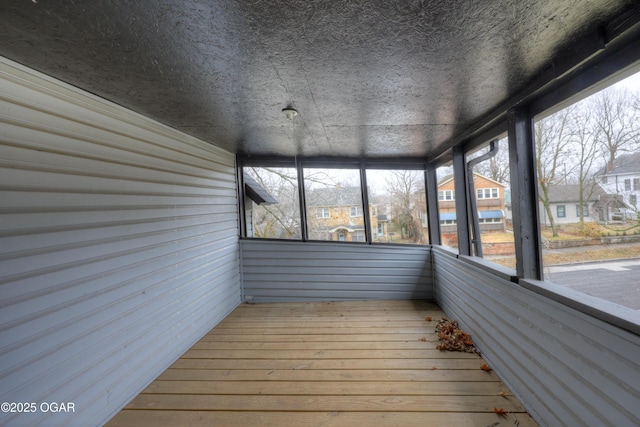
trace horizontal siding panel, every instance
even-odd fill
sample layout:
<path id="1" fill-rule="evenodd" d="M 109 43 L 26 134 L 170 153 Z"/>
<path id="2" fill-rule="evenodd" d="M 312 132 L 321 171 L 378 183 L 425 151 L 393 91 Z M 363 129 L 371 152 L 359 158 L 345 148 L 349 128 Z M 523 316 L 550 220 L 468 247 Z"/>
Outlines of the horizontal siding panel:
<path id="1" fill-rule="evenodd" d="M 56 246 L 60 250 L 66 248 L 78 248 L 125 239 L 130 239 L 164 233 L 168 230 L 186 237 L 193 232 L 198 232 L 205 228 L 212 228 L 220 222 L 231 222 L 235 220 L 234 215 L 230 213 L 223 217 L 216 214 L 207 214 L 184 217 L 173 217 L 153 221 L 146 219 L 117 221 L 107 225 L 94 224 L 75 230 L 68 227 L 59 231 L 46 231 L 41 229 L 36 232 L 26 233 L 22 235 L 0 238 L 0 260 L 21 258 L 47 251 Z M 136 224 L 136 234 L 132 234 L 131 227 Z"/>
<path id="2" fill-rule="evenodd" d="M 640 337 L 515 284 L 498 278 L 450 255 L 434 252 L 434 264 L 437 296 L 440 304 L 451 317 L 457 319 L 471 332 L 486 358 L 507 384 L 525 402 L 528 409 L 547 425 L 637 425 L 640 421 L 640 360 L 638 356 Z"/>
<path id="3" fill-rule="evenodd" d="M 85 139 L 106 130 L 111 135 L 105 138 L 110 146 L 125 148 L 134 152 L 147 153 L 147 157 L 173 159 L 185 156 L 188 164 L 196 163 L 200 160 L 210 164 L 214 158 L 216 163 L 234 166 L 234 157 L 224 150 L 203 143 L 195 138 L 183 134 L 179 136 L 180 144 L 176 145 L 176 132 L 170 128 L 162 126 L 136 113 L 128 111 L 124 114 L 122 108 L 114 104 L 109 104 L 94 96 L 85 93 L 80 98 L 77 91 L 70 87 L 61 85 L 52 79 L 48 81 L 31 77 L 16 78 L 16 70 L 29 71 L 12 63 L 12 67 L 0 69 L 0 77 L 3 83 L 3 91 L 0 100 L 5 101 L 2 111 L 3 115 L 21 123 L 25 129 L 39 126 L 40 121 L 32 119 L 32 115 L 42 112 L 50 116 L 54 122 L 48 126 L 48 132 L 56 136 L 56 130 L 63 133 L 66 139 L 70 139 L 69 134 L 81 134 Z M 28 109 L 20 111 L 24 106 Z M 3 59 L 3 64 L 9 63 Z"/>
<path id="4" fill-rule="evenodd" d="M 72 211 L 76 208 L 103 208 L 107 210 L 115 210 L 137 208 L 184 206 L 196 205 L 217 206 L 227 205 L 237 200 L 235 195 L 230 195 L 228 191 L 218 195 L 200 196 L 173 194 L 157 194 L 151 195 L 132 193 L 126 193 L 127 189 L 122 189 L 119 193 L 107 192 L 99 193 L 89 190 L 82 192 L 69 192 L 62 189 L 46 191 L 30 190 L 29 191 L 8 189 L 0 189 L 0 195 L 2 202 L 2 212 L 10 213 L 23 212 L 46 212 L 48 207 L 54 211 L 62 210 L 66 212 Z M 17 205 L 22 207 L 19 209 L 13 208 Z"/>
<path id="5" fill-rule="evenodd" d="M 171 252 L 167 251 L 166 246 L 162 245 L 132 252 L 121 253 L 113 257 L 99 259 L 89 263 L 82 263 L 65 268 L 53 269 L 44 273 L 40 272 L 33 272 L 13 281 L 1 285 L 0 290 L 3 296 L 1 307 L 5 307 L 22 299 L 45 295 L 58 289 L 74 286 L 83 286 L 96 280 L 103 280 L 108 276 L 114 274 L 130 274 L 127 269 L 132 269 L 142 275 L 147 264 L 150 272 L 159 266 L 163 266 L 180 261 L 182 255 L 192 258 L 208 251 L 214 252 L 221 246 L 214 242 L 196 243 L 184 242 L 176 242 Z M 35 276 L 42 280 L 31 280 Z"/>
<path id="6" fill-rule="evenodd" d="M 399 299 L 432 299 L 433 295 L 430 265 L 430 248 L 425 246 L 393 246 L 314 242 L 269 241 L 253 239 L 241 240 L 243 293 L 246 299 L 253 302 L 342 300 Z"/>
<path id="7" fill-rule="evenodd" d="M 228 194 L 228 190 L 235 190 L 235 184 L 226 182 L 212 182 L 210 187 L 206 189 L 203 185 L 194 186 L 171 183 L 154 182 L 153 180 L 144 181 L 139 179 L 135 180 L 113 175 L 109 176 L 94 175 L 91 171 L 86 171 L 87 174 L 75 173 L 63 173 L 59 171 L 28 169 L 8 168 L 9 165 L 1 163 L 4 167 L 0 168 L 0 180 L 6 183 L 14 183 L 10 188 L 14 190 L 27 191 L 34 189 L 38 191 L 45 191 L 49 190 L 71 192 L 113 193 L 116 188 L 129 194 L 148 194 L 196 196 L 203 197 L 212 197 Z"/>
<path id="8" fill-rule="evenodd" d="M 11 254 L 7 254 L 5 261 L 0 261 L 0 268 L 7 277 L 0 278 L 0 284 L 6 280 L 15 280 L 21 275 L 40 274 L 49 270 L 71 267 L 80 263 L 86 263 L 108 257 L 112 257 L 122 254 L 127 254 L 150 247 L 165 247 L 173 242 L 179 242 L 194 245 L 198 242 L 206 241 L 213 238 L 224 238 L 235 232 L 231 230 L 223 230 L 206 233 L 199 227 L 183 230 L 179 233 L 170 229 L 153 233 L 144 233 L 128 238 L 105 242 L 97 242 L 93 244 L 77 247 L 71 244 L 71 248 L 64 246 L 58 250 L 51 248 L 44 257 L 42 252 L 29 256 L 17 256 L 23 254 L 19 253 L 11 260 Z"/>
<path id="9" fill-rule="evenodd" d="M 66 211 L 30 212 L 24 212 L 11 214 L 7 213 L 2 214 L 3 221 L 0 225 L 0 236 L 24 235 L 38 233 L 85 229 L 155 221 L 168 221 L 181 218 L 197 217 L 203 215 L 209 215 L 211 211 L 211 206 L 169 206 L 164 208 L 160 207 L 119 209 L 118 220 L 114 221 L 113 212 L 98 208 L 94 210 L 74 210 L 74 215 L 70 216 Z M 218 218 L 225 214 L 225 219 L 229 216 L 234 217 L 236 210 L 228 205 L 224 205 L 216 209 L 217 213 L 213 218 Z"/>
<path id="10" fill-rule="evenodd" d="M 119 150 L 110 150 L 102 156 L 90 156 L 84 155 L 77 150 L 69 149 L 62 151 L 52 151 L 52 136 L 44 134 L 45 143 L 37 145 L 28 143 L 34 137 L 29 135 L 23 135 L 24 140 L 16 141 L 21 146 L 4 145 L 0 147 L 0 158 L 3 164 L 22 168 L 41 167 L 45 165 L 48 170 L 53 171 L 57 170 L 77 174 L 81 174 L 89 171 L 98 176 L 120 176 L 132 179 L 150 180 L 155 178 L 160 182 L 186 182 L 194 186 L 210 186 L 212 178 L 228 184 L 230 181 L 228 173 L 234 168 L 215 164 L 208 164 L 209 168 L 196 168 L 188 165 L 178 164 L 174 161 L 156 159 L 152 162 L 142 154 L 132 155 L 131 151 Z M 8 133 L 13 129 L 24 134 L 26 130 L 2 123 L 4 132 Z M 130 157 L 135 157 L 150 163 L 146 166 L 136 161 Z M 79 141 L 78 145 L 88 145 L 83 141 Z M 102 147 L 94 144 L 89 148 Z M 24 161 L 27 153 L 29 161 Z M 214 172 L 211 167 L 220 170 Z M 82 162 L 77 161 L 82 158 Z"/>
<path id="11" fill-rule="evenodd" d="M 223 276 L 219 270 L 223 268 L 228 269 L 232 267 L 234 252 L 211 261 L 205 257 L 195 258 L 168 266 L 157 263 L 150 264 L 146 269 L 153 268 L 153 271 L 138 276 L 128 277 L 125 281 L 115 282 L 114 277 L 109 277 L 99 283 L 95 283 L 91 291 L 84 290 L 84 286 L 77 286 L 56 291 L 37 297 L 25 298 L 19 303 L 3 308 L 3 315 L 13 321 L 3 324 L 3 331 L 10 328 L 15 335 L 6 337 L 3 341 L 3 348 L 8 350 L 16 345 L 13 340 L 19 343 L 33 339 L 29 334 L 36 332 L 38 337 L 52 339 L 63 326 L 71 324 L 76 327 L 85 327 L 76 323 L 84 316 L 97 315 L 96 305 L 101 305 L 100 310 L 110 309 L 110 304 L 117 304 L 120 310 L 153 299 L 154 294 L 161 292 L 175 292 L 176 288 L 166 286 L 184 275 L 203 275 L 214 273 Z M 73 316 L 65 310 L 73 306 Z M 0 365 L 10 371 L 11 364 Z M 3 368 L 0 377 L 5 372 Z M 0 359 L 4 361 L 4 354 Z M 162 281 L 157 280 L 167 277 Z"/>
<path id="12" fill-rule="evenodd" d="M 1 425 L 101 425 L 241 302 L 240 261 L 234 155 L 0 58 L 0 125 L 4 131 L 0 134 L 0 400 L 36 402 L 48 401 L 75 402 L 74 414 L 0 414 Z"/>

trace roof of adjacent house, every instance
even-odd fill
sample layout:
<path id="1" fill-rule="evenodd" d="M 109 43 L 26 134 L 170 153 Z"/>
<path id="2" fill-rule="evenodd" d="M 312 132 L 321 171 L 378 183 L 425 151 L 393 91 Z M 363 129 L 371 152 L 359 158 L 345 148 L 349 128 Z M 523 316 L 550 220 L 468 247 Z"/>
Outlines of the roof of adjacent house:
<path id="1" fill-rule="evenodd" d="M 263 205 L 274 204 L 278 203 L 276 199 L 250 175 L 245 174 L 243 178 L 244 179 L 244 183 L 246 195 L 258 205 Z"/>
<path id="2" fill-rule="evenodd" d="M 628 154 L 622 155 L 616 158 L 612 164 L 607 165 L 600 170 L 596 175 L 612 175 L 629 174 L 633 173 L 640 174 L 640 152 L 636 152 Z"/>
<path id="3" fill-rule="evenodd" d="M 566 185 L 555 185 L 549 186 L 548 193 L 550 203 L 567 202 L 579 202 L 579 196 L 580 186 L 578 185 L 568 184 Z M 591 202 L 599 200 L 601 196 L 606 195 L 606 193 L 598 184 L 585 184 L 584 196 Z M 592 192 L 591 190 L 591 185 L 595 185 Z"/>
<path id="4" fill-rule="evenodd" d="M 309 190 L 306 195 L 307 207 L 322 207 L 345 206 L 362 206 L 362 196 L 360 187 L 344 187 L 339 185 L 334 187 L 317 188 Z"/>

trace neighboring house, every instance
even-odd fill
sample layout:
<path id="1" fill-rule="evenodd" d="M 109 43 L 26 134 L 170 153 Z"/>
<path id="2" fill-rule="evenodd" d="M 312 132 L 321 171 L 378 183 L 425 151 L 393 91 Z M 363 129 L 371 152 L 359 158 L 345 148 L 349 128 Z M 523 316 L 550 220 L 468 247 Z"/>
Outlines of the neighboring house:
<path id="1" fill-rule="evenodd" d="M 548 187 L 549 207 L 555 224 L 561 224 L 576 223 L 580 221 L 580 212 L 582 209 L 584 222 L 592 222 L 598 220 L 598 216 L 596 212 L 595 204 L 603 192 L 601 188 L 597 187 L 592 191 L 585 190 L 585 193 L 592 193 L 591 195 L 587 194 L 583 195 L 586 198 L 581 209 L 579 201 L 579 185 L 553 185 Z M 549 215 L 542 202 L 539 203 L 540 224 L 550 226 L 550 222 Z"/>
<path id="2" fill-rule="evenodd" d="M 479 174 L 474 173 L 474 187 L 476 195 L 477 208 L 479 215 L 479 223 L 481 231 L 504 231 L 506 222 L 505 219 L 505 185 Z M 438 184 L 438 203 L 441 232 L 446 233 L 457 233 L 457 222 L 455 208 L 455 193 L 453 176 L 451 175 L 440 180 Z"/>
<path id="3" fill-rule="evenodd" d="M 623 155 L 606 165 L 601 171 L 596 174 L 596 179 L 605 192 L 609 194 L 621 196 L 622 200 L 626 206 L 621 209 L 623 216 L 630 219 L 637 219 L 640 206 L 639 202 L 640 196 L 640 152 Z"/>
<path id="4" fill-rule="evenodd" d="M 307 194 L 307 219 L 309 240 L 348 241 L 366 242 L 364 222 L 362 196 L 360 187 L 345 187 L 338 185 L 333 187 L 310 189 Z M 382 228 L 383 236 L 379 232 L 378 214 L 376 206 L 369 204 L 372 236 L 373 241 L 378 241 L 386 238 L 386 220 Z"/>

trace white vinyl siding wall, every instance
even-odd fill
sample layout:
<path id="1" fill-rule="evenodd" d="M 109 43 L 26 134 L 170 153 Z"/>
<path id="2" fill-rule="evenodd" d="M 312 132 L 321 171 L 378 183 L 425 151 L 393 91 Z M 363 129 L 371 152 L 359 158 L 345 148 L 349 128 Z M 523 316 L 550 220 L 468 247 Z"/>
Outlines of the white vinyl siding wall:
<path id="1" fill-rule="evenodd" d="M 241 241 L 242 255 L 243 289 L 244 297 L 247 301 L 260 302 L 313 301 L 395 299 L 433 299 L 433 293 L 430 251 L 429 246 L 407 245 L 375 245 L 329 242 L 300 242 L 247 239 Z"/>
<path id="2" fill-rule="evenodd" d="M 99 425 L 105 422 L 203 335 L 240 303 L 237 195 L 233 155 L 91 95 L 0 58 L 0 402 L 74 402 L 75 413 L 0 414 L 0 425 Z"/>
<path id="3" fill-rule="evenodd" d="M 472 335 L 484 357 L 509 388 L 525 405 L 532 416 L 547 426 L 636 426 L 640 420 L 640 336 L 620 328 L 522 286 L 499 277 L 443 251 L 433 249 L 437 302 L 451 318 L 458 320 L 464 329 Z M 618 306 L 613 308 L 630 319 L 638 318 L 633 310 Z M 553 283 L 543 281 L 542 286 L 554 287 Z M 591 305 L 596 298 L 584 296 Z M 603 300 L 602 304 L 614 305 Z"/>

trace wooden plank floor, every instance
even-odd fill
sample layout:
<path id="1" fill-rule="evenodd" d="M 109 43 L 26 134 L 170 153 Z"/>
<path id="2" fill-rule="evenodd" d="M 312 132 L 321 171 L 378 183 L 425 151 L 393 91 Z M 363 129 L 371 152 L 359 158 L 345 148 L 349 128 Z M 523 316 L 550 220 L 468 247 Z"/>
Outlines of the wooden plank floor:
<path id="1" fill-rule="evenodd" d="M 537 426 L 535 422 L 494 374 L 479 369 L 484 362 L 477 354 L 438 351 L 434 325 L 445 315 L 436 305 L 420 301 L 368 301 L 360 302 L 243 304 L 198 342 L 108 423 L 109 427 L 150 425 L 157 426 L 384 426 Z M 497 415 L 493 408 L 503 408 L 507 415 Z"/>

